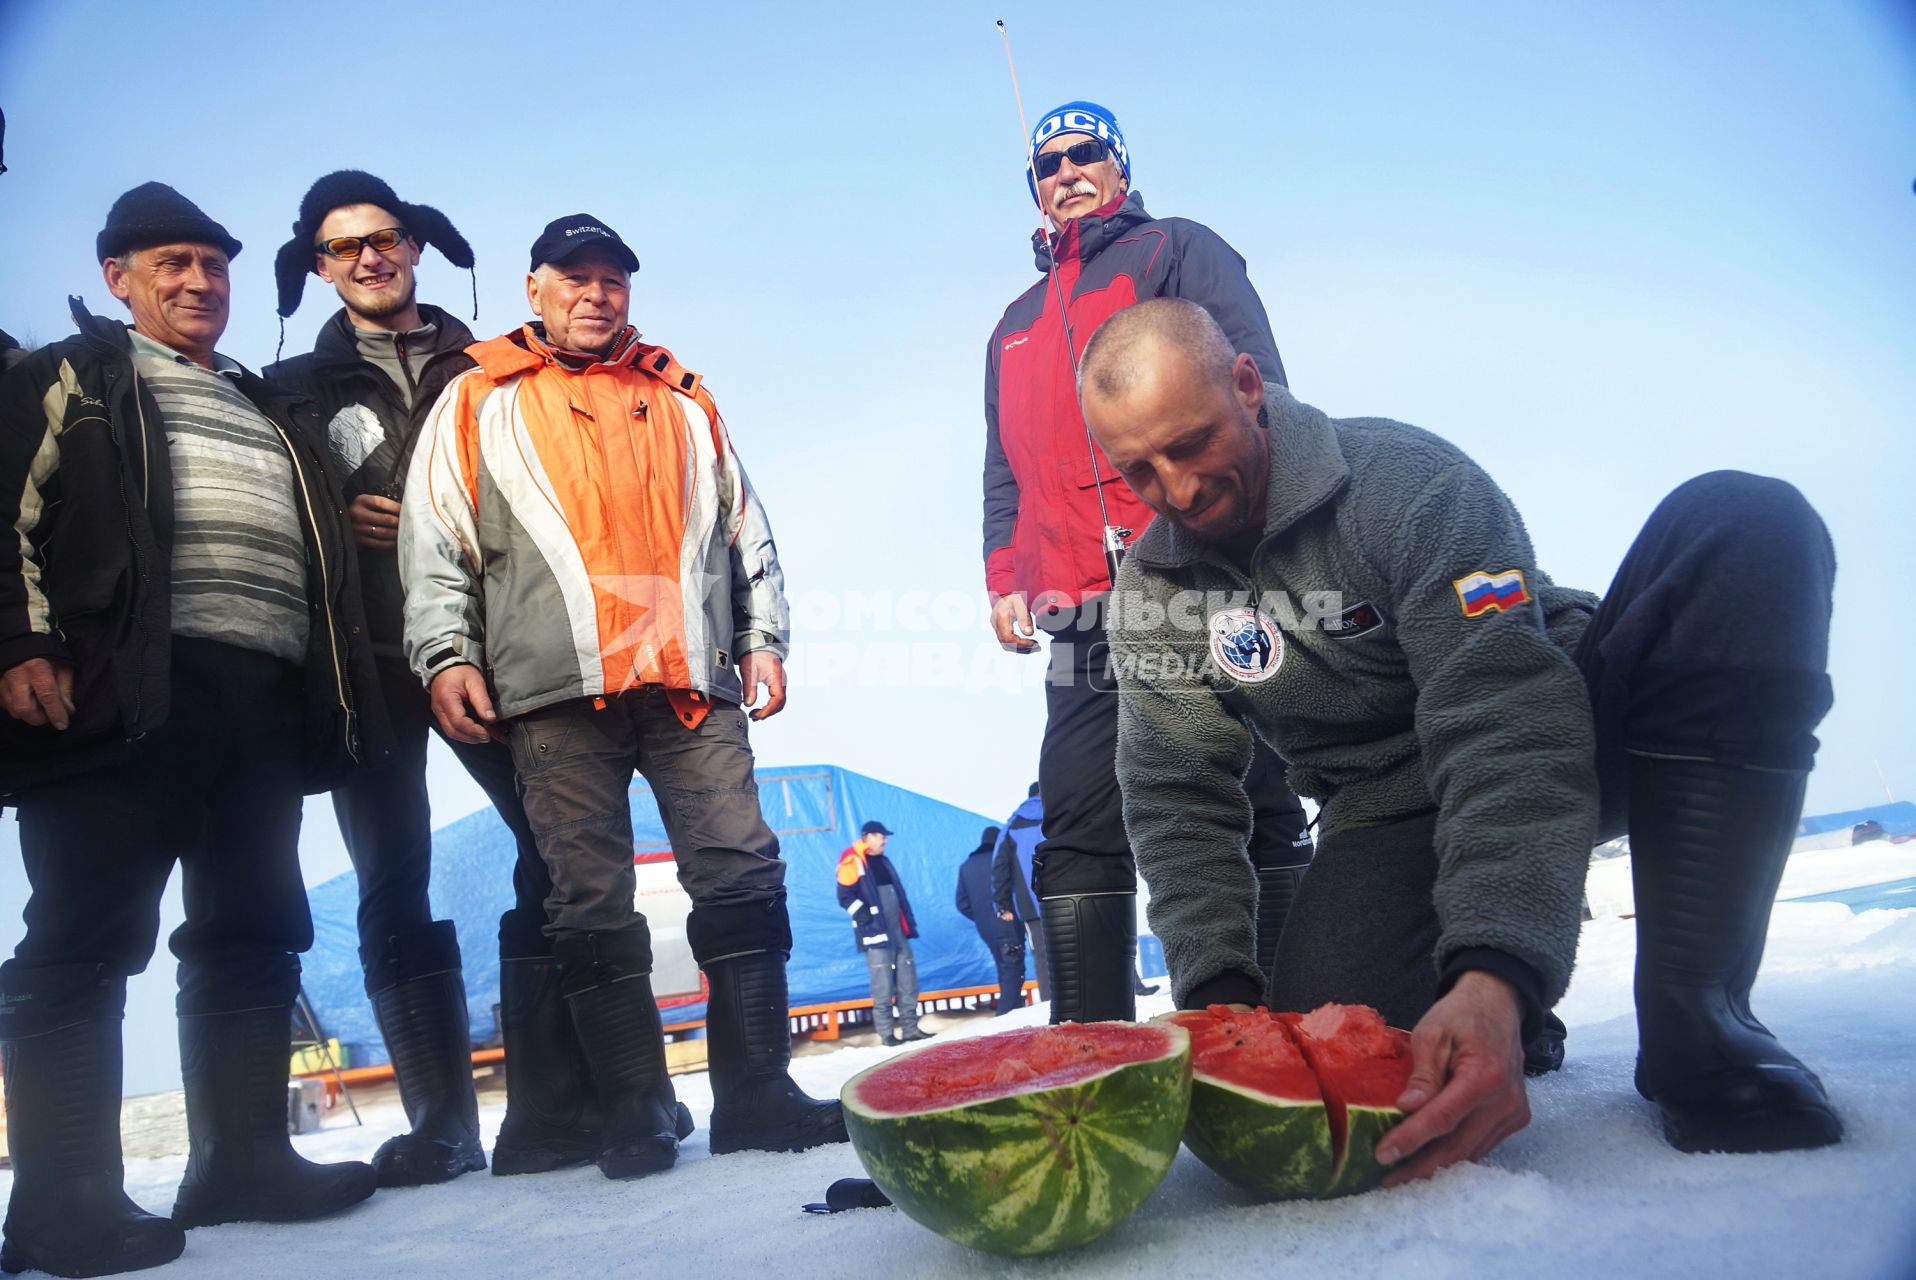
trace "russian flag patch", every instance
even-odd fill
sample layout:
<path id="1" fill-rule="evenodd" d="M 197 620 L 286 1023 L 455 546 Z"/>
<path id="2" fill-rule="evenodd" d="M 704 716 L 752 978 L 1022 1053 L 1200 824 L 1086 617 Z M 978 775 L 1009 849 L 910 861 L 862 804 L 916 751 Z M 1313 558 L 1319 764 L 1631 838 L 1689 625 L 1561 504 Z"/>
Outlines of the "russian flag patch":
<path id="1" fill-rule="evenodd" d="M 1507 611 L 1532 600 L 1521 570 L 1514 569 L 1496 573 L 1477 571 L 1453 581 L 1465 618 L 1476 617 L 1492 611 Z"/>

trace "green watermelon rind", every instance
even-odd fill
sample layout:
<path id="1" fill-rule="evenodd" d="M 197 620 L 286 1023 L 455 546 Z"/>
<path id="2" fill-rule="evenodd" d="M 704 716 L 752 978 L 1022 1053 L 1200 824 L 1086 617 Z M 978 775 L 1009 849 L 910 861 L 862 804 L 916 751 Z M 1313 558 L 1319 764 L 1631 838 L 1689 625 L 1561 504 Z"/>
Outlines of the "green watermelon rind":
<path id="1" fill-rule="evenodd" d="M 1390 1168 L 1375 1158 L 1375 1147 L 1384 1134 L 1406 1117 L 1407 1113 L 1394 1108 L 1353 1105 L 1347 1105 L 1347 1138 L 1344 1159 L 1323 1194 L 1327 1198 L 1358 1194 L 1374 1189 L 1380 1185 Z"/>
<path id="2" fill-rule="evenodd" d="M 1327 1110 L 1321 1101 L 1288 1100 L 1194 1073 L 1191 1107 L 1183 1142 L 1201 1162 L 1238 1188 L 1271 1201 L 1317 1198 L 1332 1181 L 1332 1143 Z"/>
<path id="3" fill-rule="evenodd" d="M 1200 1161 L 1239 1188 L 1272 1201 L 1334 1198 L 1362 1193 L 1377 1188 L 1390 1170 L 1374 1156 L 1378 1140 L 1408 1114 L 1394 1108 L 1347 1105 L 1346 1147 L 1333 1165 L 1328 1104 L 1278 1097 L 1194 1070 L 1191 1104 L 1184 1143 Z M 1158 1025 L 1177 1025 L 1170 1014 L 1153 1019 Z M 1302 1134 L 1298 1150 L 1288 1144 Z"/>
<path id="4" fill-rule="evenodd" d="M 1170 1170 L 1186 1126 L 1191 1095 L 1190 1044 L 1184 1029 L 1176 1027 L 1171 1049 L 1161 1057 L 1117 1066 L 1077 1083 L 904 1116 L 878 1113 L 857 1102 L 858 1084 L 869 1071 L 851 1078 L 840 1093 L 852 1146 L 872 1180 L 911 1218 L 958 1244 L 999 1255 L 1030 1256 L 1069 1250 L 1102 1236 L 1142 1204 Z"/>

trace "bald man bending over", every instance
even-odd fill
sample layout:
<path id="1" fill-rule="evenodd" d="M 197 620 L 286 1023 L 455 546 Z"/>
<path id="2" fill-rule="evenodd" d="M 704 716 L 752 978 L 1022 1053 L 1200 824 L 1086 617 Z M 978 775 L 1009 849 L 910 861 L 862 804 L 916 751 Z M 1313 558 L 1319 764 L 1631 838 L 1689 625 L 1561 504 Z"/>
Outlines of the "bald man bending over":
<path id="1" fill-rule="evenodd" d="M 1121 695 L 1118 765 L 1126 822 L 1181 1008 L 1223 1003 L 1305 1011 L 1327 1001 L 1368 1003 L 1413 1032 L 1414 1075 L 1399 1105 L 1412 1114 L 1379 1142 L 1393 1185 L 1484 1154 L 1529 1121 L 1522 1068 L 1551 1065 L 1545 1016 L 1567 987 L 1578 937 L 1583 880 L 1592 846 L 1626 831 L 1631 836 L 1638 930 L 1639 1092 L 1658 1103 L 1666 1138 L 1681 1150 L 1768 1151 L 1833 1144 L 1843 1131 L 1818 1079 L 1751 1014 L 1748 999 L 1831 689 L 1825 669 L 1834 552 L 1820 518 L 1788 483 L 1724 470 L 1686 482 L 1660 505 L 1626 556 L 1606 599 L 1555 585 L 1538 567 L 1519 513 L 1490 477 L 1457 447 L 1417 428 L 1382 419 L 1333 420 L 1265 380 L 1197 305 L 1161 298 L 1115 313 L 1088 343 L 1078 383 L 1085 420 L 1125 481 L 1158 514 L 1118 576 L 1110 630 Z M 1321 844 L 1282 938 L 1268 990 L 1254 960 L 1244 775 L 1255 734 L 1286 758 L 1295 791 L 1322 804 Z"/>

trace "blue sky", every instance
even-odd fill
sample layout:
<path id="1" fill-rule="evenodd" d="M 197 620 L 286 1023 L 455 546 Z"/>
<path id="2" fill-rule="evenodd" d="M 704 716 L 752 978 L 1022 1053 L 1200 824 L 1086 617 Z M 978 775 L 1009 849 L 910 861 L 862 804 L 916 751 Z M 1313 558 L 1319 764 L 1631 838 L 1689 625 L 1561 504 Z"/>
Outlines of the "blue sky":
<path id="1" fill-rule="evenodd" d="M 1916 797 L 1916 680 L 1906 656 L 1916 631 L 1913 407 L 1916 403 L 1916 29 L 1905 6 L 1877 3 L 1193 5 L 735 4 L 618 7 L 603 15 L 498 4 L 160 5 L 0 0 L 0 100 L 9 120 L 0 231 L 13 248 L 0 284 L 0 327 L 43 341 L 63 335 L 68 292 L 109 310 L 91 242 L 114 196 L 148 178 L 172 182 L 242 239 L 226 351 L 252 366 L 271 359 L 276 335 L 269 267 L 308 183 L 333 167 L 366 167 L 449 215 L 476 247 L 482 335 L 521 321 L 526 248 L 545 220 L 582 209 L 612 223 L 638 250 L 633 322 L 708 378 L 776 528 L 800 623 L 792 708 L 754 733 L 764 764 L 830 761 L 993 814 L 1010 811 L 1034 774 L 1043 712 L 1037 660 L 1000 654 L 985 633 L 978 543 L 983 343 L 1005 304 L 1033 279 L 1018 127 L 994 17 L 1010 22 L 1028 110 L 1089 96 L 1118 113 L 1149 208 L 1207 222 L 1242 252 L 1267 305 L 1295 393 L 1335 414 L 1392 416 L 1450 436 L 1512 493 L 1553 576 L 1600 591 L 1654 502 L 1690 474 L 1732 465 L 1796 482 L 1830 521 L 1841 561 L 1833 660 L 1838 696 L 1809 798 L 1813 812 L 1879 802 L 1878 761 L 1899 798 Z M 314 881 L 345 868 L 328 808 L 309 809 L 304 860 Z M 470 304 L 467 278 L 428 250 L 421 296 L 456 309 Z M 302 351 L 332 309 L 330 290 L 311 279 L 286 347 Z M 444 818 L 481 802 L 453 766 L 434 778 Z M 0 871 L 0 944 L 10 944 L 21 885 L 11 856 Z"/>

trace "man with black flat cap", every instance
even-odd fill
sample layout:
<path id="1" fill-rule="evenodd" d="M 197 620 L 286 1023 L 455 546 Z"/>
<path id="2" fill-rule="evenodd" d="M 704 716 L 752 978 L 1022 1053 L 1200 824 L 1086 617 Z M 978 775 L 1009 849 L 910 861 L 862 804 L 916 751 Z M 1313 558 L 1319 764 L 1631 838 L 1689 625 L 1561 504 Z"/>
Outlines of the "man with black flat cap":
<path id="1" fill-rule="evenodd" d="M 744 707 L 760 720 L 783 708 L 788 625 L 782 575 L 769 527 L 703 379 L 627 325 L 635 254 L 601 219 L 579 213 L 552 221 L 534 242 L 525 289 L 536 321 L 469 349 L 478 366 L 452 380 L 428 418 L 413 453 L 401 511 L 398 554 L 405 586 L 405 650 L 445 734 L 475 744 L 503 732 L 520 776 L 526 812 L 554 886 L 545 906 L 559 989 L 596 1086 L 603 1123 L 599 1165 L 608 1178 L 638 1177 L 673 1165 L 680 1135 L 653 992 L 650 932 L 635 903 L 629 787 L 635 767 L 651 784 L 691 901 L 687 938 L 710 983 L 707 1026 L 714 1100 L 711 1151 L 794 1150 L 846 1139 L 838 1103 L 806 1097 L 791 1079 L 785 967 L 792 944 L 778 841 L 760 814 Z"/>
<path id="2" fill-rule="evenodd" d="M 403 656 L 403 596 L 396 550 L 400 494 L 418 430 L 446 384 L 475 363 L 465 350 L 475 339 L 458 317 L 417 300 L 414 272 L 424 246 L 436 247 L 455 267 L 472 268 L 473 251 L 444 214 L 429 206 L 406 203 L 381 178 L 348 169 L 321 176 L 302 198 L 292 238 L 278 251 L 276 269 L 281 323 L 296 310 L 309 274 L 332 284 L 343 306 L 322 326 L 312 351 L 268 367 L 266 376 L 315 402 L 327 421 L 329 458 L 347 497 L 370 635 L 396 750 L 380 767 L 359 772 L 332 794 L 340 829 L 358 876 L 360 957 L 366 989 L 395 1071 L 411 1130 L 381 1145 L 372 1162 L 384 1186 L 439 1183 L 484 1166 L 470 1063 L 470 1031 L 458 936 L 452 920 L 434 920 L 428 895 L 432 841 L 426 766 L 432 716 L 426 693 Z M 552 981 L 543 902 L 551 888 L 518 796 L 510 753 L 502 743 L 445 739 L 516 839 L 515 905 L 501 920 L 501 1019 L 507 1030 L 509 1105 L 495 1151 L 494 1173 L 534 1172 L 588 1162 L 598 1156 L 582 1068 L 566 1050 L 570 1035 L 530 1035 L 524 1029 L 542 999 L 563 1030 L 564 1014 Z"/>
<path id="3" fill-rule="evenodd" d="M 27 879 L 26 934 L 0 972 L 0 1023 L 15 1170 L 0 1266 L 83 1276 L 159 1265 L 181 1254 L 184 1228 L 236 1221 L 287 1221 L 323 1216 L 372 1195 L 375 1175 L 365 1163 L 312 1165 L 292 1151 L 285 1126 L 291 1014 L 313 928 L 296 853 L 303 794 L 324 791 L 377 750 L 384 731 L 339 493 L 325 474 L 317 412 L 216 352 L 228 318 L 228 264 L 241 244 L 172 187 L 148 182 L 117 199 L 96 242 L 107 288 L 131 309 L 131 328 L 72 307 L 81 332 L 35 352 L 0 381 L 0 521 L 17 532 L 0 546 L 0 789 L 18 809 Z M 156 941 L 160 898 L 176 861 L 183 867 L 185 922 L 172 936 L 190 1155 L 170 1221 L 145 1214 L 123 1193 L 118 1127 L 126 978 L 145 969 Z"/>

